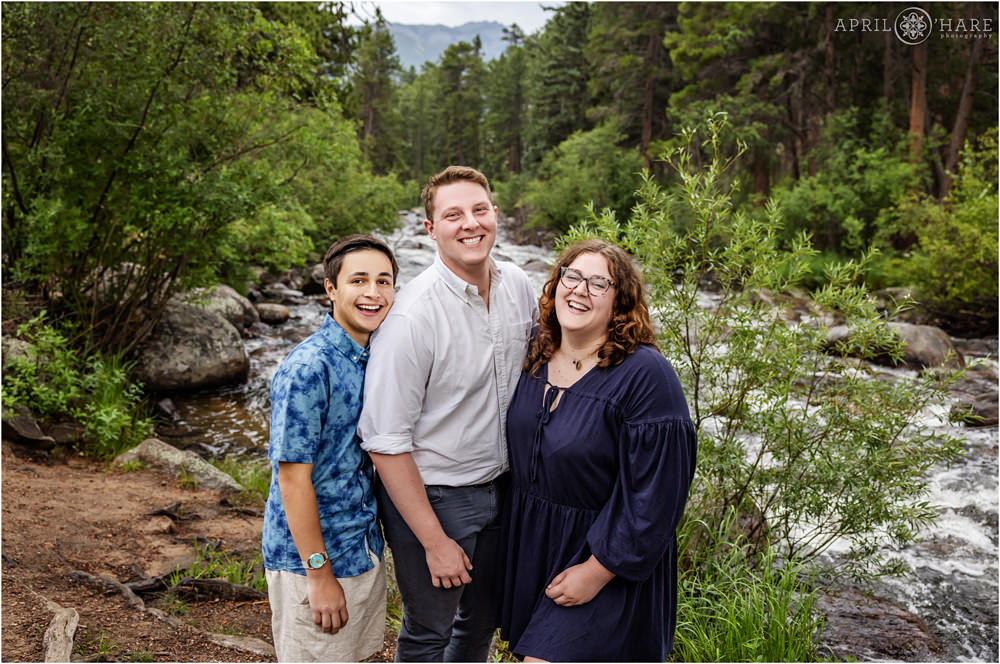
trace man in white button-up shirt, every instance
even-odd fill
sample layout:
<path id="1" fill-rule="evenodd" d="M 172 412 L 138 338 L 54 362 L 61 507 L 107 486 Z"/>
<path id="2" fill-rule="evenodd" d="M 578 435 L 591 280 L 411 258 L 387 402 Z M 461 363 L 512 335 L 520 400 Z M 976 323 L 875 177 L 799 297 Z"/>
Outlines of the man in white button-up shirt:
<path id="1" fill-rule="evenodd" d="M 490 255 L 496 236 L 497 213 L 486 178 L 473 168 L 452 166 L 433 177 L 421 193 L 428 218 L 423 223 L 439 248 L 435 262 L 399 292 L 395 305 L 372 340 L 359 433 L 374 462 L 379 478 L 380 517 L 393 555 L 404 611 L 396 652 L 397 661 L 485 661 L 496 624 L 496 587 L 500 549 L 499 511 L 507 484 L 506 412 L 525 357 L 529 332 L 538 315 L 537 300 L 527 276 L 514 264 L 493 261 Z"/>

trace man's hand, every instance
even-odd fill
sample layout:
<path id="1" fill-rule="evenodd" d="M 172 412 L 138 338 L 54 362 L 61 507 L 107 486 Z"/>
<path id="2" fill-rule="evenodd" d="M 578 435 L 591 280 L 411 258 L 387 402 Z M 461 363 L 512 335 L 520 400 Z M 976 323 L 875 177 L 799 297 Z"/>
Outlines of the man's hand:
<path id="1" fill-rule="evenodd" d="M 592 555 L 586 562 L 570 567 L 555 576 L 546 588 L 545 594 L 557 604 L 563 606 L 575 606 L 584 604 L 592 600 L 596 595 L 615 575 L 606 568 Z"/>
<path id="2" fill-rule="evenodd" d="M 431 575 L 433 587 L 451 588 L 472 582 L 469 572 L 473 567 L 470 560 L 465 552 L 455 540 L 446 537 L 440 544 L 425 549 L 427 565 Z"/>
<path id="3" fill-rule="evenodd" d="M 342 588 L 327 563 L 322 569 L 307 572 L 308 580 L 308 595 L 314 621 L 325 632 L 335 634 L 347 623 L 349 618 L 346 603 L 346 599 Z"/>

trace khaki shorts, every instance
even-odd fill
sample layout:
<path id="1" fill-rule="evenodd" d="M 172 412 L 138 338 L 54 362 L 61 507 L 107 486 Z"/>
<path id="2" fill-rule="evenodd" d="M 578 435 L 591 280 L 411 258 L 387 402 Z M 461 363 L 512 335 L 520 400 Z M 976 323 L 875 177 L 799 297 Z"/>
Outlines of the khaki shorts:
<path id="1" fill-rule="evenodd" d="M 314 623 L 308 597 L 308 584 L 306 576 L 283 570 L 265 570 L 272 618 L 272 631 L 277 658 L 281 662 L 360 662 L 383 648 L 384 642 L 386 595 L 385 564 L 372 556 L 375 568 L 355 577 L 338 578 L 347 599 L 348 623 L 335 634 L 323 632 L 320 626 Z"/>

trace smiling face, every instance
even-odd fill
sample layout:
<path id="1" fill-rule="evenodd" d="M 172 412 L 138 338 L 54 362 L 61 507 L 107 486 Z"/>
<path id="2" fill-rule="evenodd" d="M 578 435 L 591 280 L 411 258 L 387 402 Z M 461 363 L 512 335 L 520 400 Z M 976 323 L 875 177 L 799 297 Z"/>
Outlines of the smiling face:
<path id="1" fill-rule="evenodd" d="M 394 300 L 393 277 L 392 265 L 388 257 L 379 250 L 367 249 L 345 254 L 335 284 L 326 278 L 324 285 L 333 305 L 333 318 L 360 346 L 367 346 L 371 333 L 381 324 Z"/>
<path id="2" fill-rule="evenodd" d="M 485 269 L 488 275 L 489 255 L 495 241 L 497 213 L 486 190 L 479 184 L 464 180 L 438 186 L 434 195 L 433 220 L 425 220 L 425 225 L 431 237 L 437 243 L 439 254 L 446 266 L 465 281 L 473 283 L 482 278 Z"/>
<path id="3" fill-rule="evenodd" d="M 608 280 L 613 281 L 608 262 L 602 255 L 594 253 L 581 253 L 566 267 L 578 271 L 584 278 L 572 289 L 567 288 L 561 280 L 557 283 L 554 301 L 556 317 L 564 334 L 575 333 L 592 338 L 607 337 L 616 297 L 616 287 L 612 286 L 603 295 L 595 296 L 590 293 L 586 279 L 593 276 L 601 276 Z"/>

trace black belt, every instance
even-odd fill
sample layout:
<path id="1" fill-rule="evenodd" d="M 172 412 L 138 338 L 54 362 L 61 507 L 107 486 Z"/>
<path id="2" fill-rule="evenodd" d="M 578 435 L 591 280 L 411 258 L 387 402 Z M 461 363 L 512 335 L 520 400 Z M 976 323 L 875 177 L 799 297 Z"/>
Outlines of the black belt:
<path id="1" fill-rule="evenodd" d="M 505 471 L 493 479 L 489 481 L 482 483 L 470 485 L 466 485 L 470 488 L 488 488 L 493 486 L 499 482 L 509 477 L 509 471 Z"/>

